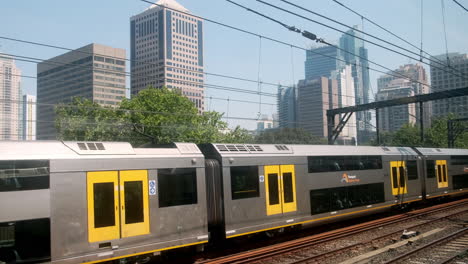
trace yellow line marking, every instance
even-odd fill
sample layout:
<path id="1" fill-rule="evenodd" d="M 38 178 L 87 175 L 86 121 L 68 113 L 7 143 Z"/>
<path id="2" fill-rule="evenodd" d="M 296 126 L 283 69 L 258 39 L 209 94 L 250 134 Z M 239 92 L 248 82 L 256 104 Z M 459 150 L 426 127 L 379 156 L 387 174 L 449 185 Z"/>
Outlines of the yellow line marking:
<path id="1" fill-rule="evenodd" d="M 198 242 L 169 247 L 160 249 L 153 250 L 141 252 L 133 254 L 126 255 L 110 258 L 104 259 L 88 262 L 83 262 L 86 264 L 98 263 L 100 262 L 113 260 L 118 259 L 135 256 L 140 255 L 157 252 L 160 251 L 168 250 L 178 248 L 189 246 L 206 243 L 209 241 L 207 240 L 199 242 Z"/>

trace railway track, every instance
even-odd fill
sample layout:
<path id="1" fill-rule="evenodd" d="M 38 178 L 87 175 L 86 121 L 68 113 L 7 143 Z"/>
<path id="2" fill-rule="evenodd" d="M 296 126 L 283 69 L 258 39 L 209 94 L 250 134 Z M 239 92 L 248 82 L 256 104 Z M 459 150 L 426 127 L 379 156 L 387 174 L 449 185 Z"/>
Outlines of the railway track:
<path id="1" fill-rule="evenodd" d="M 467 252 L 468 248 L 468 228 L 464 228 L 439 239 L 408 252 L 386 262 L 384 264 L 399 263 L 419 264 L 426 263 L 438 263 L 442 264 L 449 263 L 462 254 Z"/>
<path id="2" fill-rule="evenodd" d="M 332 241 L 391 225 L 433 214 L 440 213 L 468 205 L 468 199 L 465 199 L 457 201 L 418 210 L 408 213 L 393 216 L 368 222 L 315 235 L 286 242 L 245 252 L 214 259 L 201 261 L 196 263 L 202 264 L 241 263 L 248 263 L 267 260 L 273 258 L 286 255 L 327 242 L 332 242 Z M 312 256 L 306 256 L 299 259 L 287 261 L 290 263 L 302 263 L 317 262 L 332 255 L 373 242 L 371 241 L 365 241 L 331 251 L 322 253 Z M 460 214 L 467 213 L 467 209 L 426 221 L 423 223 L 412 227 L 415 227 L 455 216 Z M 399 230 L 385 235 L 380 238 L 381 239 L 403 232 Z"/>

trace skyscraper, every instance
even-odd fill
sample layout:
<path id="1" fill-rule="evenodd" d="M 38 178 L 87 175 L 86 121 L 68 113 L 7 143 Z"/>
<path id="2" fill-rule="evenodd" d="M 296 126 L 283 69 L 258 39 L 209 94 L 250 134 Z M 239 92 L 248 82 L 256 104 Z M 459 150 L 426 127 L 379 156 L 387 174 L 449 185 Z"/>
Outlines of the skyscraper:
<path id="1" fill-rule="evenodd" d="M 396 131 L 406 124 L 411 124 L 413 125 L 417 122 L 416 117 L 416 108 L 415 104 L 407 104 L 403 105 L 388 107 L 379 109 L 379 129 L 386 131 L 392 132 Z M 398 79 L 395 78 L 389 82 L 383 87 L 379 87 L 379 90 L 377 94 L 377 100 L 380 101 L 412 96 L 415 96 L 415 90 L 411 81 L 402 78 Z"/>
<path id="2" fill-rule="evenodd" d="M 35 140 L 36 138 L 36 96 L 25 94 L 27 95 L 23 95 L 22 106 L 22 140 Z"/>
<path id="3" fill-rule="evenodd" d="M 338 100 L 337 103 L 337 107 L 341 108 L 355 105 L 355 98 L 354 79 L 352 76 L 352 69 L 351 65 L 346 65 L 339 70 L 332 72 L 332 79 L 337 80 L 338 89 L 337 90 L 337 96 Z M 355 144 L 357 139 L 356 114 L 352 114 L 345 126 L 343 128 L 338 139 L 338 142 L 350 142 L 351 144 Z M 340 114 L 340 118 L 344 116 L 344 114 Z"/>
<path id="4" fill-rule="evenodd" d="M 204 110 L 204 87 L 203 64 L 203 20 L 189 14 L 188 10 L 174 0 L 160 0 L 140 14 L 134 16 L 130 18 L 131 48 L 131 92 L 133 96 L 149 86 L 158 87 L 165 86 L 179 91 L 193 102 L 200 112 Z"/>
<path id="5" fill-rule="evenodd" d="M 73 97 L 83 97 L 105 106 L 114 106 L 121 102 L 125 96 L 126 90 L 125 85 L 126 81 L 125 68 L 125 50 L 97 44 L 90 44 L 74 51 L 71 51 L 61 55 L 42 62 L 38 64 L 37 69 L 38 80 L 37 83 L 37 139 L 55 139 L 55 118 L 54 105 L 61 103 L 66 103 L 71 101 Z"/>
<path id="6" fill-rule="evenodd" d="M 346 51 L 340 51 L 342 57 L 346 65 L 352 65 L 352 76 L 354 80 L 355 96 L 355 105 L 370 103 L 370 84 L 368 64 L 367 57 L 368 59 L 368 51 L 364 46 L 364 42 L 356 37 L 360 37 L 360 34 L 353 30 L 348 30 L 340 39 L 340 48 Z M 371 116 L 369 111 L 362 111 L 360 112 L 356 112 L 358 139 L 358 143 L 367 142 L 370 138 L 371 130 Z"/>
<path id="7" fill-rule="evenodd" d="M 468 54 L 452 53 L 448 53 L 449 60 L 449 64 L 452 69 L 446 66 L 431 62 L 430 73 L 431 71 L 431 92 L 437 92 L 461 88 L 468 87 L 468 79 L 459 77 L 452 74 L 451 73 L 461 76 L 468 76 Z M 468 118 L 468 96 L 462 96 L 448 99 L 436 100 L 432 102 L 434 116 L 441 117 L 448 115 L 450 113 L 454 113 L 459 118 Z M 446 64 L 447 54 L 436 56 L 432 59 Z"/>
<path id="8" fill-rule="evenodd" d="M 309 80 L 318 78 L 323 77 L 329 77 L 332 71 L 336 71 L 340 68 L 342 64 L 337 58 L 339 58 L 339 51 L 336 47 L 332 46 L 321 46 L 323 47 L 313 48 L 306 51 L 305 72 L 305 79 Z"/>
<path id="9" fill-rule="evenodd" d="M 337 108 L 338 104 L 338 84 L 336 80 L 331 80 L 325 77 L 321 77 L 313 80 L 300 80 L 298 86 L 297 108 L 298 114 L 298 126 L 318 137 L 327 137 L 328 133 L 326 110 L 330 109 Z"/>
<path id="10" fill-rule="evenodd" d="M 420 63 L 402 65 L 391 73 L 380 76 L 377 80 L 378 91 L 377 96 L 378 101 L 394 99 L 396 98 L 429 93 L 428 77 L 426 71 Z M 414 104 L 410 104 L 408 109 L 402 106 L 384 108 L 379 111 L 379 125 L 382 130 L 391 131 L 396 131 L 405 123 L 419 124 L 420 118 L 419 108 Z M 423 117 L 424 127 L 430 126 L 431 108 L 431 103 L 426 101 L 423 105 Z M 402 78 L 398 75 L 407 76 L 409 79 Z M 391 121 L 393 120 L 402 120 L 400 121 Z"/>
<path id="11" fill-rule="evenodd" d="M 284 87 L 280 85 L 278 88 L 277 102 L 279 127 L 282 128 L 292 128 L 296 127 L 297 114 L 296 103 L 297 98 L 296 97 L 297 93 L 296 91 L 296 87 Z"/>
<path id="12" fill-rule="evenodd" d="M 17 140 L 21 138 L 21 89 L 21 70 L 17 68 L 13 59 L 0 53 L 0 140 Z"/>

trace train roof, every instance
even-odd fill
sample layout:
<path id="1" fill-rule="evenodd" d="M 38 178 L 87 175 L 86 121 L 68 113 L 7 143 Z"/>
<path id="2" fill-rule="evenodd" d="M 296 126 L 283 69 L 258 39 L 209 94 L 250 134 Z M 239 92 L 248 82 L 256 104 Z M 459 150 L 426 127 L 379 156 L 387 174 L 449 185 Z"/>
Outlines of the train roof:
<path id="1" fill-rule="evenodd" d="M 468 149 L 458 149 L 438 148 L 417 148 L 421 153 L 427 156 L 436 155 L 468 155 Z"/>
<path id="2" fill-rule="evenodd" d="M 373 155 L 418 155 L 414 150 L 408 147 L 384 147 L 336 145 L 299 145 L 277 144 L 225 144 L 221 143 L 219 144 L 211 144 L 216 151 L 220 155 L 224 157 L 233 156 L 249 156 L 270 155 L 293 156 L 334 156 L 338 155 L 342 156 Z"/>
<path id="3" fill-rule="evenodd" d="M 67 141 L 0 141 L 0 160 L 14 160 L 37 159 L 50 159 L 107 158 L 130 158 L 183 157 L 199 157 L 203 155 L 197 145 L 193 143 L 175 143 L 156 148 L 133 148 L 130 143 L 124 142 Z"/>

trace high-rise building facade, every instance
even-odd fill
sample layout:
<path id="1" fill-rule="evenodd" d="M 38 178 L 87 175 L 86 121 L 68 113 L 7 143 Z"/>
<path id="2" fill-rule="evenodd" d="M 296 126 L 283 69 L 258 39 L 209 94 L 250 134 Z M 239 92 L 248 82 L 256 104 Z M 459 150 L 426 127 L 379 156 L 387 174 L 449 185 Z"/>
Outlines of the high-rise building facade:
<path id="1" fill-rule="evenodd" d="M 25 94 L 27 95 L 23 95 L 22 104 L 22 140 L 35 140 L 36 138 L 36 96 Z"/>
<path id="2" fill-rule="evenodd" d="M 38 77 L 37 86 L 37 139 L 56 139 L 55 126 L 55 118 L 54 105 L 61 103 L 67 103 L 71 101 L 73 97 L 83 97 L 105 106 L 115 106 L 119 104 L 126 95 L 126 76 L 125 72 L 126 58 L 125 50 L 97 44 L 90 44 L 74 51 L 69 52 L 39 63 L 37 67 L 37 73 Z"/>
<path id="3" fill-rule="evenodd" d="M 332 79 L 337 80 L 338 89 L 337 90 L 337 99 L 338 97 L 337 107 L 341 108 L 355 105 L 355 98 L 354 79 L 352 76 L 352 69 L 351 65 L 346 65 L 339 70 L 332 72 Z M 357 114 L 353 113 L 346 124 L 343 128 L 338 139 L 338 142 L 346 142 L 353 145 L 357 142 L 357 136 L 356 115 Z M 340 118 L 344 117 L 344 114 L 339 114 Z"/>
<path id="4" fill-rule="evenodd" d="M 356 105 L 369 103 L 371 97 L 370 88 L 369 65 L 367 60 L 368 56 L 368 51 L 364 46 L 364 42 L 356 37 L 360 37 L 360 34 L 354 30 L 348 30 L 340 39 L 339 47 L 346 51 L 340 51 L 341 57 L 345 62 L 346 65 L 352 65 L 352 76 L 354 80 L 355 96 L 355 103 Z M 371 113 L 367 111 L 356 112 L 356 117 L 358 138 L 358 142 L 362 143 L 370 140 L 372 128 L 371 121 Z"/>
<path id="5" fill-rule="evenodd" d="M 414 95 L 426 94 L 430 92 L 427 73 L 423 66 L 420 63 L 403 65 L 389 74 L 382 75 L 377 80 L 378 93 L 376 99 L 379 101 L 392 99 Z M 410 123 L 415 123 L 419 124 L 420 120 L 420 115 L 419 106 L 412 104 L 409 105 L 409 110 L 404 107 L 391 107 L 380 110 L 379 109 L 380 129 L 388 131 L 395 131 L 402 127 L 399 122 L 385 121 L 388 120 L 406 120 Z M 432 110 L 430 101 L 423 104 L 423 121 L 424 127 L 429 127 L 431 122 L 431 114 Z M 385 116 L 396 114 L 403 115 L 407 112 L 412 116 L 397 116 L 393 117 Z M 404 76 L 409 79 L 401 78 Z"/>
<path id="6" fill-rule="evenodd" d="M 328 133 L 327 118 L 326 111 L 330 109 L 337 108 L 338 104 L 338 85 L 337 80 L 332 80 L 325 77 L 321 77 L 313 80 L 300 80 L 298 84 L 297 108 L 298 118 L 298 126 L 318 137 L 327 137 Z"/>
<path id="7" fill-rule="evenodd" d="M 287 87 L 279 86 L 278 89 L 277 101 L 278 121 L 280 128 L 292 128 L 296 127 L 297 117 L 297 107 L 296 109 L 297 101 L 297 91 L 296 87 L 292 86 L 293 87 Z"/>
<path id="8" fill-rule="evenodd" d="M 407 124 L 413 125 L 417 123 L 416 108 L 415 104 L 406 104 L 402 105 L 389 107 L 379 109 L 379 118 L 378 122 L 380 130 L 392 132 L 396 131 Z M 399 79 L 394 79 L 389 82 L 383 87 L 379 87 L 379 90 L 377 94 L 377 100 L 380 101 L 400 98 L 414 96 L 415 94 L 414 84 L 409 80 L 401 78 Z"/>
<path id="9" fill-rule="evenodd" d="M 437 63 L 431 62 L 430 72 L 431 74 L 431 92 L 437 92 L 451 90 L 461 88 L 468 87 L 468 78 L 462 78 L 458 76 L 468 76 L 468 54 L 452 53 L 436 56 L 431 59 L 447 64 L 447 57 L 448 55 L 450 68 L 446 65 L 444 66 Z M 433 110 L 433 115 L 436 117 L 443 117 L 451 113 L 455 114 L 457 118 L 468 118 L 468 96 L 457 97 L 448 99 L 436 100 L 432 102 Z"/>
<path id="10" fill-rule="evenodd" d="M 21 89 L 21 70 L 17 68 L 14 59 L 0 53 L 0 140 L 17 140 L 21 138 Z"/>
<path id="11" fill-rule="evenodd" d="M 314 48 L 306 51 L 305 72 L 305 79 L 310 80 L 322 77 L 329 77 L 332 72 L 340 69 L 342 64 L 337 58 L 339 58 L 339 50 L 334 46 L 324 46 L 322 47 Z"/>
<path id="12" fill-rule="evenodd" d="M 130 18 L 131 52 L 131 94 L 135 95 L 140 91 L 150 86 L 157 87 L 165 86 L 170 89 L 178 90 L 193 102 L 200 112 L 204 110 L 203 40 L 203 20 L 189 14 L 188 10 L 174 0 L 160 0 L 143 12 Z"/>

